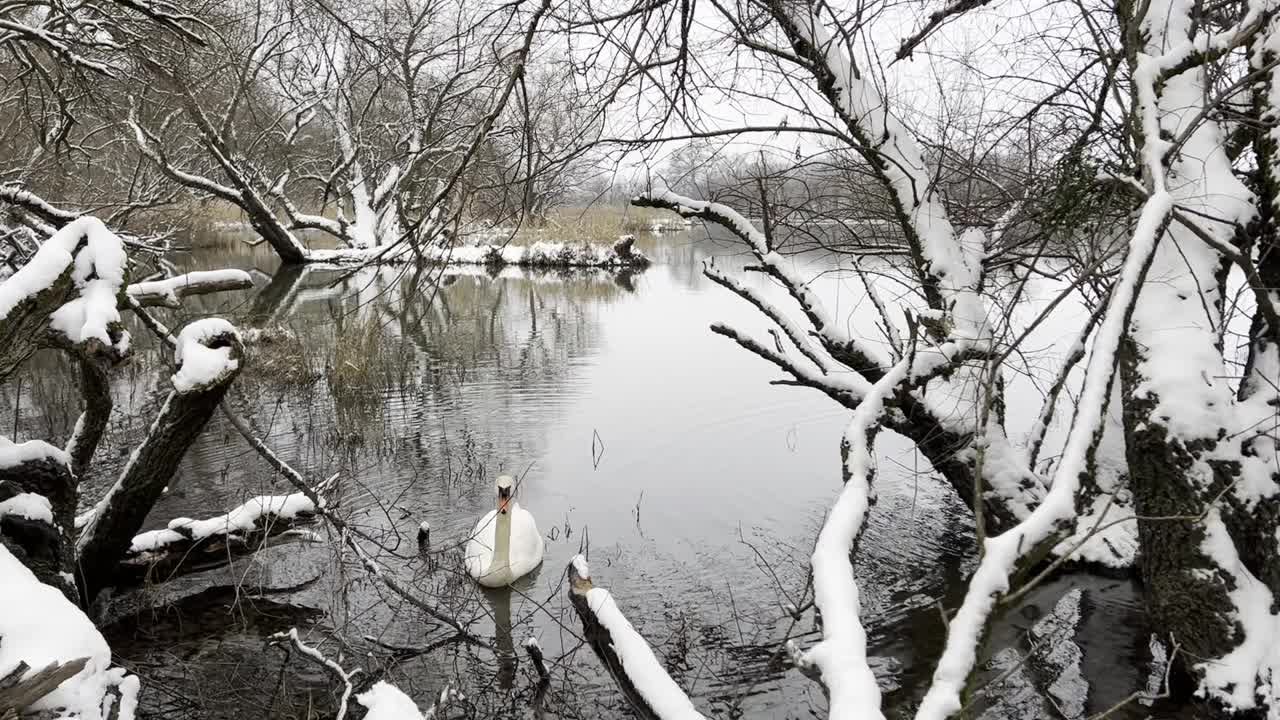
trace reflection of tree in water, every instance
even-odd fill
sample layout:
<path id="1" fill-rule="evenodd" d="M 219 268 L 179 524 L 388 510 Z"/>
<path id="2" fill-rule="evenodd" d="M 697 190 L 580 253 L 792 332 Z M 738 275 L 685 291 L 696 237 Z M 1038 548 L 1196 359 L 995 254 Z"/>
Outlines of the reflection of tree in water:
<path id="1" fill-rule="evenodd" d="M 575 359 L 591 352 L 600 337 L 596 308 L 626 293 L 614 276 L 599 272 L 532 274 L 507 270 L 492 278 L 478 268 L 447 272 L 437 285 L 438 270 L 418 271 L 412 268 L 372 268 L 359 271 L 309 269 L 282 271 L 243 305 L 238 319 L 242 328 L 283 326 L 292 332 L 288 341 L 259 343 L 243 390 L 256 397 L 254 403 L 280 405 L 281 378 L 323 377 L 326 383 L 295 388 L 282 402 L 289 419 L 314 438 L 386 445 L 431 428 L 437 436 L 443 428 L 488 427 L 509 418 L 514 424 L 490 432 L 514 438 L 528 425 L 506 392 L 469 392 L 468 388 L 510 388 L 534 394 L 556 395 Z"/>
<path id="2" fill-rule="evenodd" d="M 449 515 L 458 499 L 489 487 L 497 461 L 519 462 L 545 439 L 546 415 L 555 408 L 540 399 L 563 396 L 575 360 L 591 353 L 601 340 L 599 307 L 626 295 L 626 287 L 606 273 L 536 274 L 505 271 L 496 278 L 476 272 L 451 273 L 435 288 L 406 268 L 369 269 L 345 278 L 346 271 L 309 269 L 281 271 L 253 292 L 240 294 L 215 306 L 193 305 L 183 314 L 196 315 L 212 310 L 226 314 L 245 332 L 263 331 L 252 344 L 250 365 L 231 400 L 282 456 L 313 476 L 341 469 L 347 483 L 341 504 L 354 526 L 387 545 L 377 550 L 385 564 L 400 573 L 421 569 L 399 537 L 411 537 L 418 517 Z M 483 702 L 509 703 L 526 690 L 515 642 L 530 614 L 528 607 L 513 608 L 511 597 L 485 597 L 445 559 L 439 571 L 421 576 L 414 583 L 458 616 L 488 618 L 478 626 L 498 639 L 497 649 L 426 655 L 415 684 L 429 696 L 431 681 L 456 676 L 460 662 L 491 679 L 501 696 Z M 152 527 L 178 515 L 206 516 L 209 508 L 234 505 L 246 495 L 286 490 L 218 415 L 188 453 L 168 495 L 155 509 Z M 410 608 L 399 607 L 371 589 L 341 557 L 318 585 L 290 601 L 324 610 L 326 621 L 351 643 L 394 627 L 396 636 L 384 639 L 407 647 L 426 645 L 440 633 Z M 166 349 L 146 343 L 112 390 L 138 399 L 118 407 L 136 409 L 166 383 L 172 360 Z M 25 423 L 34 423 L 53 411 L 66 411 L 66 430 L 74 420 L 75 404 L 58 400 L 57 388 L 74 390 L 74 368 L 69 368 L 39 392 L 40 406 L 24 400 Z M 167 316 L 165 323 L 179 327 L 187 318 Z M 305 372 L 280 373 L 285 366 L 300 366 Z M 133 651 L 143 658 L 150 652 L 143 643 Z M 458 530 L 443 529 L 442 537 L 457 537 Z M 228 638 L 244 630 L 228 624 Z M 343 376 L 343 362 L 358 366 Z M 138 341 L 147 343 L 145 330 L 137 329 Z M 216 652 L 205 661 L 220 663 Z"/>

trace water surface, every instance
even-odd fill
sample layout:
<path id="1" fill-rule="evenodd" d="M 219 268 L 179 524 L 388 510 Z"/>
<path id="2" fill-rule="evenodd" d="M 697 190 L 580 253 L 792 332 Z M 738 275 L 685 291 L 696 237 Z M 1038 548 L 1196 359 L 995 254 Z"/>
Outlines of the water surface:
<path id="1" fill-rule="evenodd" d="M 491 638 L 497 650 L 455 643 L 423 653 L 450 634 L 371 582 L 332 534 L 320 545 L 289 545 L 127 601 L 109 635 L 120 659 L 145 676 L 144 710 L 153 714 L 319 716 L 332 703 L 323 674 L 262 645 L 267 634 L 299 624 L 352 664 L 384 672 L 425 706 L 446 682 L 460 683 L 469 700 L 459 711 L 478 717 L 529 715 L 534 675 L 518 647 L 535 636 L 553 663 L 553 685 L 544 703 L 551 716 L 612 718 L 626 713 L 624 701 L 579 639 L 580 626 L 564 595 L 563 568 L 576 552 L 588 553 L 596 583 L 608 588 L 702 710 L 726 717 L 806 717 L 826 707 L 819 688 L 783 662 L 785 639 L 815 640 L 812 612 L 794 622 L 786 605 L 803 603 L 810 544 L 840 486 L 838 442 L 850 412 L 815 391 L 771 384 L 781 373 L 707 329 L 724 321 L 767 339 L 760 315 L 700 274 L 711 257 L 724 269 L 741 268 L 741 248 L 698 231 L 644 237 L 642 246 L 657 262 L 645 272 L 621 278 L 602 272 L 488 274 L 479 268 L 450 270 L 442 280 L 404 268 L 278 272 L 270 256 L 227 237 L 199 238 L 202 247 L 174 258 L 181 269 L 243 267 L 257 278 L 254 290 L 196 299 L 162 319 L 174 326 L 210 313 L 226 316 L 243 328 L 287 329 L 289 336 L 259 346 L 231 396 L 277 453 L 316 480 L 340 473 L 339 510 L 381 545 L 368 547 L 386 567 Z M 945 636 L 941 611 L 958 606 L 974 554 L 970 514 L 904 440 L 886 433 L 879 442 L 878 498 L 856 558 L 864 621 L 890 716 L 908 714 L 925 689 Z M 1076 575 L 1048 585 L 998 621 L 986 648 L 982 683 L 999 677 L 999 692 L 976 694 L 972 713 L 993 717 L 1086 717 L 1146 686 L 1151 650 L 1136 588 L 1128 582 Z M 493 502 L 493 478 L 502 471 L 520 477 L 519 500 L 535 514 L 548 542 L 545 566 L 513 592 L 481 592 L 456 573 L 457 545 Z M 257 494 L 289 491 L 219 415 L 190 452 L 147 525 L 159 528 L 175 516 L 209 517 Z M 113 428 L 95 486 L 145 428 L 167 383 L 169 355 L 138 326 L 138 356 L 114 384 L 121 419 Z M 74 419 L 64 382 L 19 389 L 18 435 L 61 437 Z M 825 275 L 815 286 L 866 337 L 877 337 L 874 310 L 849 279 Z M 1025 427 L 1040 403 L 1033 383 L 1010 395 L 1010 427 Z M 421 520 L 430 521 L 435 555 L 420 557 L 413 538 Z M 753 288 L 784 302 L 769 282 L 750 272 L 742 276 Z M 1135 704 L 1111 717 L 1145 717 L 1151 710 Z M 1062 334 L 1049 326 L 1045 349 Z"/>

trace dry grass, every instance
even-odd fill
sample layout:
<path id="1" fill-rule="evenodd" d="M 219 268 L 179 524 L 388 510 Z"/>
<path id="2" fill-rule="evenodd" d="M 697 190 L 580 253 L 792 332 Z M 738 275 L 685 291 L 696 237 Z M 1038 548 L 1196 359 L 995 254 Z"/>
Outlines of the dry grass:
<path id="1" fill-rule="evenodd" d="M 683 229 L 683 222 L 679 216 L 669 211 L 647 208 L 608 206 L 594 206 L 585 208 L 562 208 L 551 212 L 545 225 L 537 226 L 525 223 L 512 234 L 510 229 L 493 231 L 492 241 L 496 243 L 509 241 L 520 246 L 539 241 L 574 243 L 589 243 L 612 244 L 621 235 L 651 231 L 655 224 L 670 229 Z"/>
<path id="2" fill-rule="evenodd" d="M 387 320 L 375 312 L 361 311 L 342 318 L 337 327 L 332 358 L 326 365 L 326 378 L 333 396 L 341 400 L 376 400 L 380 391 L 391 388 L 405 389 L 415 385 L 415 349 L 407 339 L 389 336 L 384 325 Z"/>
<path id="3" fill-rule="evenodd" d="M 296 332 L 282 327 L 253 331 L 249 337 L 250 359 L 245 371 L 256 380 L 275 386 L 301 388 L 312 384 L 322 376 L 313 357 Z"/>

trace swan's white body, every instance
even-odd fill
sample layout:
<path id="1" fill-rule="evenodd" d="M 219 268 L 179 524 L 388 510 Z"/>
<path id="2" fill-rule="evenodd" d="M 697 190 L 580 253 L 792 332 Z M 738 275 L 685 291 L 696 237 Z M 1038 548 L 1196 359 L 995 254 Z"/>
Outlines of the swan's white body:
<path id="1" fill-rule="evenodd" d="M 465 564 L 468 574 L 485 587 L 504 587 L 537 568 L 543 561 L 544 543 L 533 516 L 512 499 L 507 503 L 507 511 L 491 510 L 479 521 L 465 547 Z"/>

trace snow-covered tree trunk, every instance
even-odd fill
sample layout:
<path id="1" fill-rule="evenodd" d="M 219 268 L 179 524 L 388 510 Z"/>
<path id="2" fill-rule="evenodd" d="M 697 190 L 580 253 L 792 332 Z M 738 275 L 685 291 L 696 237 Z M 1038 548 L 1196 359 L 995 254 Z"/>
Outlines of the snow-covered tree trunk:
<path id="1" fill-rule="evenodd" d="M 1255 431 L 1254 419 L 1274 412 L 1275 355 L 1272 322 L 1264 308 L 1274 294 L 1251 277 L 1243 278 L 1260 296 L 1252 330 L 1248 375 L 1237 392 L 1230 380 L 1223 348 L 1225 289 L 1232 256 L 1250 245 L 1245 227 L 1255 219 L 1254 196 L 1233 173 L 1221 124 L 1200 114 L 1210 90 L 1201 55 L 1239 43 L 1238 32 L 1211 36 L 1196 28 L 1192 2 L 1151 2 L 1144 18 L 1133 18 L 1148 43 L 1133 55 L 1134 92 L 1148 203 L 1165 201 L 1162 233 L 1152 253 L 1121 347 L 1126 457 L 1137 512 L 1145 595 L 1152 618 L 1184 651 L 1201 695 L 1224 710 L 1280 709 L 1272 682 L 1278 633 L 1275 600 L 1278 552 L 1274 443 Z M 1262 242 L 1270 245 L 1269 217 L 1252 223 Z M 1269 166 L 1275 141 L 1263 137 L 1258 143 Z M 1253 6 L 1240 25 L 1243 29 L 1258 21 L 1259 9 Z M 1261 170 L 1265 190 L 1275 166 Z"/>
<path id="2" fill-rule="evenodd" d="M 117 480 L 93 509 L 76 542 L 83 592 L 90 598 L 111 581 L 117 563 L 129 550 L 146 517 L 170 481 L 187 449 L 201 433 L 241 369 L 244 358 L 243 348 L 236 329 L 224 320 L 208 319 L 191 323 L 178 335 L 175 359 L 177 370 L 171 380 L 173 387 L 146 436 L 130 457 Z"/>
<path id="3" fill-rule="evenodd" d="M 67 454 L 43 441 L 34 440 L 16 445 L 0 436 L 0 546 L 5 547 L 19 561 L 28 567 L 39 581 L 56 588 L 72 601 L 76 600 L 74 537 L 74 516 L 78 495 L 78 485 Z"/>

